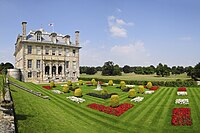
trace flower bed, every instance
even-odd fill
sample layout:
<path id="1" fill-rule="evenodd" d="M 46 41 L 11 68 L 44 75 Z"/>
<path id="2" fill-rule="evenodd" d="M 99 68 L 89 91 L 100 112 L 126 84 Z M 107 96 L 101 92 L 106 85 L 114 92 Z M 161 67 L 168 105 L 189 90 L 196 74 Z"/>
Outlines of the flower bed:
<path id="1" fill-rule="evenodd" d="M 178 91 L 186 91 L 186 88 L 185 87 L 182 87 L 178 88 Z"/>
<path id="2" fill-rule="evenodd" d="M 173 126 L 190 126 L 192 125 L 191 112 L 190 108 L 174 108 L 172 114 L 172 119 L 171 121 Z"/>
<path id="3" fill-rule="evenodd" d="M 77 103 L 80 103 L 85 102 L 85 99 L 76 97 L 74 96 L 68 96 L 70 97 L 65 97 L 68 99 Z"/>
<path id="4" fill-rule="evenodd" d="M 140 96 L 136 97 L 130 100 L 131 101 L 137 102 L 141 102 L 144 98 L 145 97 L 138 97 Z"/>
<path id="5" fill-rule="evenodd" d="M 175 102 L 175 104 L 183 104 L 184 105 L 189 104 L 189 99 L 176 99 Z"/>
<path id="6" fill-rule="evenodd" d="M 87 95 L 99 98 L 106 99 L 110 98 L 112 95 L 119 95 L 116 93 L 104 94 L 104 95 L 93 93 L 88 93 L 85 95 Z"/>
<path id="7" fill-rule="evenodd" d="M 155 90 L 159 89 L 159 86 L 153 86 L 153 87 L 148 90 Z"/>
<path id="8" fill-rule="evenodd" d="M 46 89 L 51 90 L 51 87 L 49 86 L 41 86 Z"/>
<path id="9" fill-rule="evenodd" d="M 91 108 L 95 110 L 96 110 L 109 114 L 117 116 L 119 116 L 124 113 L 129 109 L 133 107 L 134 105 L 132 104 L 124 103 L 115 108 L 109 107 L 111 106 L 106 106 L 99 104 L 94 103 L 92 104 L 87 105 L 87 107 Z"/>
<path id="10" fill-rule="evenodd" d="M 178 90 L 177 95 L 182 96 L 187 95 L 187 92 L 185 91 L 179 91 Z"/>
<path id="11" fill-rule="evenodd" d="M 148 91 L 145 91 L 144 94 L 153 94 L 155 92 L 152 90 Z"/>

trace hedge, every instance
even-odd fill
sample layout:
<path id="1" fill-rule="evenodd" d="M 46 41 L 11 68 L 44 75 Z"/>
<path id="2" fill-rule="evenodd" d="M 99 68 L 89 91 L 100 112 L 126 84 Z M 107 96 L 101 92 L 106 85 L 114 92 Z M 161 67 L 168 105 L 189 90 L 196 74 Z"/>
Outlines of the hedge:
<path id="1" fill-rule="evenodd" d="M 153 86 L 159 86 L 174 87 L 194 87 L 198 86 L 196 81 L 188 80 L 184 80 L 186 81 L 150 81 L 153 84 Z M 149 81 L 144 81 L 132 80 L 123 80 L 127 83 L 125 84 L 141 85 L 144 85 L 145 86 Z M 109 79 L 107 79 L 95 78 L 96 81 L 101 81 L 107 83 L 109 82 Z M 80 77 L 79 79 L 86 81 L 90 81 L 94 78 L 86 78 Z M 113 83 L 119 84 L 121 80 L 122 79 L 115 79 L 117 80 L 113 80 Z"/>

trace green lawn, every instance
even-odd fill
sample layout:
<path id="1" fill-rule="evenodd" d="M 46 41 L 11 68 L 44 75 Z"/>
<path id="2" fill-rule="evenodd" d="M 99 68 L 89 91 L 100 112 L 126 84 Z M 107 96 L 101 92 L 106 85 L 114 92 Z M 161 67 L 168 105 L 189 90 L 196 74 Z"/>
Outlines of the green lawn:
<path id="1" fill-rule="evenodd" d="M 109 132 L 109 133 L 124 132 L 124 133 L 131 132 L 199 132 L 200 128 L 199 126 L 200 122 L 200 87 L 193 88 L 187 87 L 188 97 L 190 101 L 190 105 L 175 105 L 174 103 L 175 99 L 182 96 L 176 96 L 177 88 L 173 87 L 162 87 L 153 94 L 149 95 L 139 94 L 145 97 L 143 101 L 139 103 L 132 102 L 134 105 L 134 107 L 130 109 L 122 115 L 118 117 L 111 115 L 106 114 L 86 107 L 89 103 L 96 103 L 100 104 L 109 105 L 109 100 L 105 100 L 86 95 L 85 94 L 89 92 L 92 92 L 95 87 L 80 86 L 83 91 L 83 98 L 87 101 L 84 103 L 78 104 L 67 99 L 65 97 L 73 95 L 72 92 L 65 94 L 55 94 L 48 90 L 41 88 L 41 85 L 37 85 L 32 83 L 23 83 L 18 81 L 14 81 L 30 89 L 41 92 L 44 94 L 49 96 L 51 100 L 46 100 L 38 97 L 22 90 L 11 85 L 11 91 L 14 102 L 15 109 L 17 117 L 17 125 L 19 132 L 23 132 L 40 133 L 44 132 L 59 133 L 63 132 L 64 133 L 84 133 Z M 175 127 L 171 125 L 171 116 L 173 107 L 191 107 L 191 114 L 193 125 L 191 126 Z M 115 92 L 119 94 L 121 103 L 129 102 L 128 94 L 127 92 L 123 92 L 119 89 L 115 87 L 105 87 L 111 92 Z M 61 85 L 57 85 L 56 89 L 62 89 Z"/>
<path id="2" fill-rule="evenodd" d="M 80 77 L 83 78 L 97 78 L 104 79 L 123 80 L 131 80 L 146 81 L 176 81 L 177 79 L 186 80 L 191 78 L 187 76 L 186 73 L 177 75 L 171 75 L 167 77 L 159 77 L 156 75 L 155 74 L 151 75 L 143 75 L 131 73 L 125 74 L 123 72 L 122 76 L 102 76 L 100 72 L 96 73 L 95 75 L 91 75 L 81 74 Z"/>

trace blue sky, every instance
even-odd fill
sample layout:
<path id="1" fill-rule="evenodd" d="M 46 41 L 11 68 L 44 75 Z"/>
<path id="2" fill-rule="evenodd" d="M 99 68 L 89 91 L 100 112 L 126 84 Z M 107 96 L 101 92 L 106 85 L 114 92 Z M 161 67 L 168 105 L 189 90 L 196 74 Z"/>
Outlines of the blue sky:
<path id="1" fill-rule="evenodd" d="M 27 21 L 27 31 L 43 28 L 45 31 L 52 32 L 52 27 L 47 26 L 50 23 L 54 23 L 55 32 L 62 34 L 70 34 L 73 41 L 75 37 L 74 32 L 79 29 L 80 33 L 80 44 L 82 48 L 80 51 L 80 66 L 102 66 L 107 61 L 111 60 L 115 63 L 121 66 L 127 65 L 134 66 L 141 66 L 158 65 L 158 63 L 164 63 L 170 66 L 178 65 L 189 66 L 189 65 L 193 66 L 199 62 L 200 50 L 200 0 L 114 0 L 59 0 L 55 1 L 43 0 L 17 0 L 0 0 L 0 62 L 4 62 L 8 61 L 14 63 L 14 46 L 18 34 L 22 33 L 21 21 Z"/>

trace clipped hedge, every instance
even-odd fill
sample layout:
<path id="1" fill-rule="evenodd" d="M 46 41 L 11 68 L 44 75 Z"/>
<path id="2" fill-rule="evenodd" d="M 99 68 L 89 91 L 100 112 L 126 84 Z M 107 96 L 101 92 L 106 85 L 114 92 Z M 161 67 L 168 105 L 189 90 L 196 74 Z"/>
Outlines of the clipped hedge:
<path id="1" fill-rule="evenodd" d="M 119 97 L 118 95 L 112 95 L 110 99 L 110 106 L 114 108 L 118 106 L 119 106 L 119 100 L 120 102 Z"/>
<path id="2" fill-rule="evenodd" d="M 151 81 L 151 83 L 155 86 L 159 86 L 174 87 L 196 87 L 198 86 L 196 81 L 188 80 L 184 80 L 186 81 Z M 126 81 L 126 84 L 143 85 L 145 85 L 150 81 L 145 81 L 129 80 L 123 80 Z M 104 82 L 108 82 L 110 80 L 106 79 L 96 78 L 96 80 Z M 78 78 L 86 81 L 91 81 L 92 78 L 86 78 L 80 77 L 82 78 Z M 113 83 L 119 84 L 121 80 L 119 79 L 115 79 L 117 80 L 113 80 Z"/>

